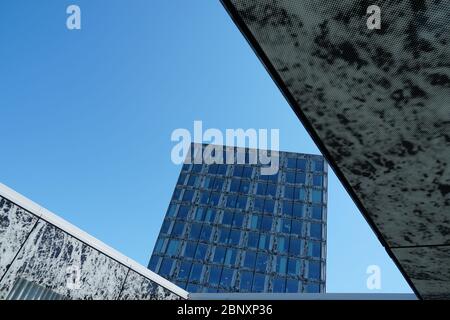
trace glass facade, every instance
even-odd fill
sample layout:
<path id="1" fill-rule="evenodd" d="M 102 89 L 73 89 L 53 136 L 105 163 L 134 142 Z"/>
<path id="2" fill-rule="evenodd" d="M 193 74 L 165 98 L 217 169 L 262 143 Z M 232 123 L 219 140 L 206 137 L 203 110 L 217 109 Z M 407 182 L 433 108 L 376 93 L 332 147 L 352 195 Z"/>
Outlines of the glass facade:
<path id="1" fill-rule="evenodd" d="M 261 175 L 260 164 L 184 164 L 177 183 L 149 264 L 150 269 L 190 292 L 307 292 L 316 293 L 325 291 L 327 167 L 322 156 L 279 152 L 279 172 L 274 175 Z"/>

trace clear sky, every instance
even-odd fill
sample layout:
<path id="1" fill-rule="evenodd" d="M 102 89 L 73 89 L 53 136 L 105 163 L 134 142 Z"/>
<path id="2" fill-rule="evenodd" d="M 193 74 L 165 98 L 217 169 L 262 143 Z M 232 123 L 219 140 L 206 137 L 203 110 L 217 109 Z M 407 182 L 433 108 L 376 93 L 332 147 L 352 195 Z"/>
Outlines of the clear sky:
<path id="1" fill-rule="evenodd" d="M 205 128 L 280 129 L 281 150 L 319 154 L 317 148 L 245 40 L 217 0 L 57 0 L 2 0 L 0 4 L 0 181 L 57 214 L 138 262 L 147 264 L 181 167 L 171 163 L 170 152 L 174 144 L 169 138 L 173 130 L 179 128 L 193 129 L 193 120 L 202 120 Z M 331 171 L 329 179 L 327 288 L 328 292 L 412 292 L 335 176 Z M 72 4 L 80 5 L 82 15 L 82 29 L 70 31 L 66 28 L 66 8 Z M 368 265 L 378 265 L 381 270 L 381 290 L 368 290 L 366 286 Z"/>

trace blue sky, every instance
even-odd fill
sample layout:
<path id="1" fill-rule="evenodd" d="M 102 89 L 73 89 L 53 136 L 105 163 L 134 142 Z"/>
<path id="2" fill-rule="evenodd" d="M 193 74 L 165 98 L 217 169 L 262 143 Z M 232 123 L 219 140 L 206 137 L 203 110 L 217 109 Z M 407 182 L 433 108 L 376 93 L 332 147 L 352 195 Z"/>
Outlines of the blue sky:
<path id="1" fill-rule="evenodd" d="M 54 212 L 140 263 L 147 264 L 180 169 L 170 161 L 170 153 L 174 143 L 169 139 L 173 130 L 179 128 L 193 129 L 193 120 L 202 120 L 205 128 L 280 129 L 280 145 L 282 150 L 318 154 L 318 150 L 253 52 L 218 1 L 148 0 L 89 0 L 53 1 L 4 0 L 0 4 L 0 134 L 1 140 L 0 181 Z M 327 286 L 328 292 L 412 292 L 335 176 L 330 171 L 329 184 Z M 66 7 L 72 4 L 80 5 L 82 15 L 82 30 L 69 31 L 66 27 Z M 380 265 L 382 290 L 369 291 L 366 286 L 366 270 L 369 265 Z"/>

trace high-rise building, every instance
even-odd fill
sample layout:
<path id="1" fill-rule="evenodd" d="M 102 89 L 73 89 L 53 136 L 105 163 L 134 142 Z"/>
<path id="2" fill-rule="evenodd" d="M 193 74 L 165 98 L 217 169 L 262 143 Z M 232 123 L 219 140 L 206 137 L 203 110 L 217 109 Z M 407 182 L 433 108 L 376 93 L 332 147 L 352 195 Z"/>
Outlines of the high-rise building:
<path id="1" fill-rule="evenodd" d="M 190 292 L 307 292 L 312 293 L 325 292 L 327 186 L 327 166 L 322 156 L 285 152 L 279 152 L 279 172 L 272 175 L 261 174 L 261 164 L 184 164 L 180 174 L 149 264 L 150 269 Z M 244 151 L 248 160 L 249 149 L 236 149 L 232 152 Z"/>

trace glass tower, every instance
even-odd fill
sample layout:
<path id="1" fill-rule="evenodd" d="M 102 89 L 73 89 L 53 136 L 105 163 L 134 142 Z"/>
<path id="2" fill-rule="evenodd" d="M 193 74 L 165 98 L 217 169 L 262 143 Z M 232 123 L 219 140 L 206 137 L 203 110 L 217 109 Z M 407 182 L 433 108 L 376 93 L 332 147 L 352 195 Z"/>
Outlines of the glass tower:
<path id="1" fill-rule="evenodd" d="M 183 164 L 182 169 L 148 266 L 152 270 L 190 292 L 307 292 L 312 293 L 325 292 L 327 180 L 327 166 L 322 156 L 285 152 L 279 152 L 279 169 L 276 175 L 262 175 L 260 164 Z M 245 153 L 248 160 L 249 149 L 238 148 Z M 238 150 L 232 148 L 235 155 Z"/>

